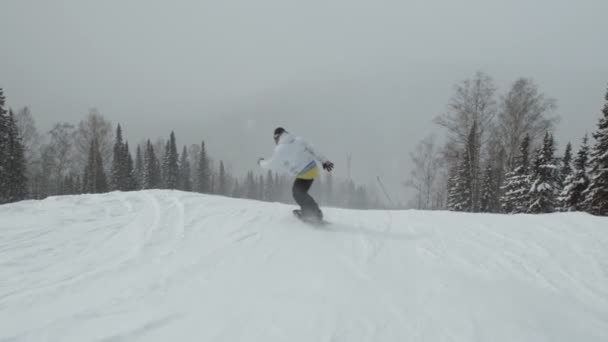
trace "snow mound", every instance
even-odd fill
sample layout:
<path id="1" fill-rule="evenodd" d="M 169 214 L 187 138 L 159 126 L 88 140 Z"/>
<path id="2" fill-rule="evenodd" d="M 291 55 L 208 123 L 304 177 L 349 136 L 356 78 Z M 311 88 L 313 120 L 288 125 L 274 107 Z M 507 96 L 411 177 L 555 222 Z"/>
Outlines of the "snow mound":
<path id="1" fill-rule="evenodd" d="M 325 214 L 331 225 L 319 229 L 295 220 L 290 206 L 171 191 L 143 191 L 135 192 L 59 197 L 0 206 L 0 341 L 264 341 L 536 341 L 608 341 L 608 219 L 577 213 L 530 216 L 513 216 L 412 211 L 357 211 L 326 209 Z"/>

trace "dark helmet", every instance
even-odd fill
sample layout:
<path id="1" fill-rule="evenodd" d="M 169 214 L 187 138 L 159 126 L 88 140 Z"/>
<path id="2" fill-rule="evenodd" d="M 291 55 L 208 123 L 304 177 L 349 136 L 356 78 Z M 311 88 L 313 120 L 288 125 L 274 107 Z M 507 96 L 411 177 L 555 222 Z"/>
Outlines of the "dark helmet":
<path id="1" fill-rule="evenodd" d="M 282 135 L 282 134 L 287 132 L 283 127 L 279 127 L 274 130 L 274 134 L 273 135 L 275 139 L 276 139 Z"/>

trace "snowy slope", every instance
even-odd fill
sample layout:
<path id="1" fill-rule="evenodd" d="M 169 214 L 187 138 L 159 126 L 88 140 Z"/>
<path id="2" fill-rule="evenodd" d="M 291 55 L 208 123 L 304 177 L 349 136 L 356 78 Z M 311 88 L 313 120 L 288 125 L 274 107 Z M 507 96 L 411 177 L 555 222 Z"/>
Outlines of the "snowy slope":
<path id="1" fill-rule="evenodd" d="M 405 212 L 326 210 L 326 217 L 334 223 L 325 229 L 315 229 L 293 219 L 290 206 L 170 191 L 148 191 L 60 197 L 0 206 L 0 342 L 11 341 L 292 341 L 608 341 L 608 219 L 581 214 L 559 214 L 539 216 L 508 216 L 409 211 Z"/>

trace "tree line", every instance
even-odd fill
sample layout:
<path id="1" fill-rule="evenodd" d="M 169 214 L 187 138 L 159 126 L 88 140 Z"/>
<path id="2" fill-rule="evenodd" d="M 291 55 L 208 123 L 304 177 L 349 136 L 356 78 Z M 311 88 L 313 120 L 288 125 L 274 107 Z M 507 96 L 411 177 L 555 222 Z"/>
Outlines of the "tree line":
<path id="1" fill-rule="evenodd" d="M 292 179 L 269 171 L 248 171 L 241 177 L 235 176 L 226 166 L 223 159 L 216 163 L 209 153 L 204 140 L 199 144 L 185 145 L 179 151 L 175 133 L 171 132 L 167 139 L 145 140 L 131 147 L 120 124 L 115 127 L 94 108 L 76 125 L 64 122 L 56 123 L 47 134 L 39 134 L 33 117 L 27 107 L 17 111 L 5 110 L 5 99 L 0 87 L 0 174 L 0 204 L 27 199 L 42 199 L 49 196 L 107 192 L 112 191 L 133 191 L 149 189 L 171 189 L 274 202 L 294 203 L 291 194 Z M 335 179 L 330 174 L 323 178 L 319 179 L 311 191 L 322 205 L 359 209 L 376 208 L 381 205 L 366 188 L 348 179 Z"/>
<path id="2" fill-rule="evenodd" d="M 583 138 L 574 157 L 571 143 L 567 142 L 563 155 L 556 156 L 557 147 L 553 134 L 559 118 L 553 114 L 556 108 L 556 101 L 543 95 L 531 79 L 521 78 L 515 81 L 508 92 L 497 99 L 496 88 L 491 77 L 480 72 L 473 78 L 457 84 L 446 113 L 435 118 L 434 122 L 446 130 L 445 145 L 439 146 L 434 136 L 427 137 L 418 144 L 411 156 L 414 167 L 406 184 L 415 190 L 414 206 L 421 209 L 447 209 L 455 211 L 499 213 L 549 213 L 559 211 L 583 211 L 598 215 L 608 215 L 608 90 L 605 96 L 606 103 L 603 108 L 596 128 L 592 135 L 594 141 L 591 146 L 587 134 Z"/>

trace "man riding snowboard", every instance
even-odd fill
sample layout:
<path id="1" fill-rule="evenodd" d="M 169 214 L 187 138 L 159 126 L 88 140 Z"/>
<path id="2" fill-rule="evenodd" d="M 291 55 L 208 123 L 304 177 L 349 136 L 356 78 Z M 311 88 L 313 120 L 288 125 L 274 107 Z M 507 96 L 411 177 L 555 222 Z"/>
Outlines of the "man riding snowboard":
<path id="1" fill-rule="evenodd" d="M 277 127 L 274 132 L 274 138 L 276 145 L 272 157 L 267 160 L 260 158 L 258 163 L 261 167 L 275 171 L 286 173 L 296 177 L 292 189 L 294 199 L 301 208 L 301 210 L 295 210 L 294 213 L 305 219 L 315 219 L 319 221 L 323 220 L 323 215 L 318 205 L 308 192 L 314 180 L 318 175 L 317 161 L 321 162 L 322 167 L 329 172 L 333 171 L 334 164 L 323 156 L 315 151 L 303 138 L 294 136 L 281 127 Z"/>

